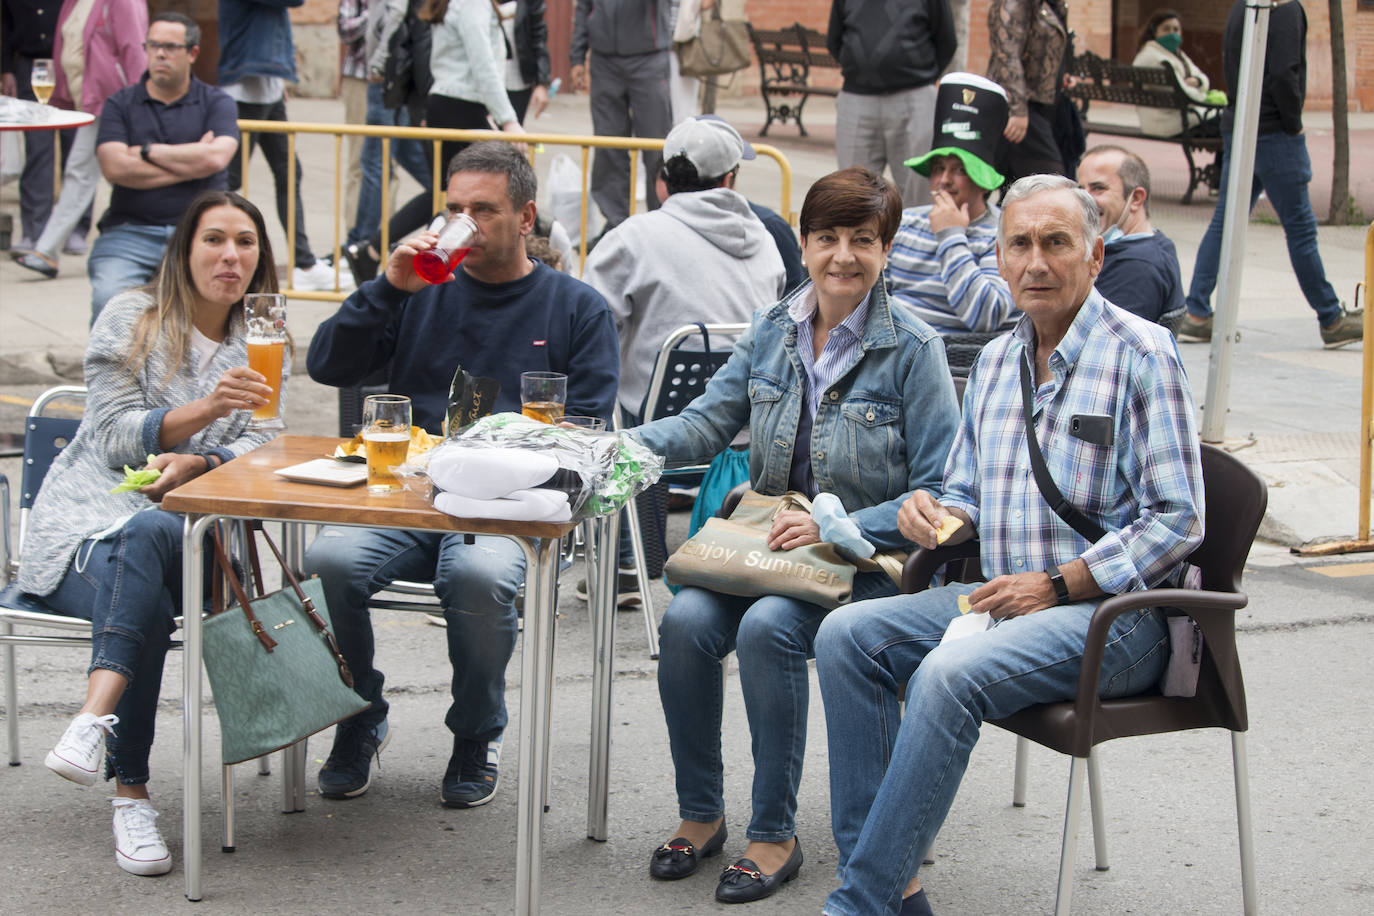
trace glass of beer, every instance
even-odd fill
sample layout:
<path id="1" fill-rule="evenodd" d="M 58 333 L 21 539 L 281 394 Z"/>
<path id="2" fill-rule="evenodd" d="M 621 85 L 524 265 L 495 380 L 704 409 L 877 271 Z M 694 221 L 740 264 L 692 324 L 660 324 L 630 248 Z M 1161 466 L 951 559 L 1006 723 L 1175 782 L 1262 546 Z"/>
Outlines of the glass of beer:
<path id="1" fill-rule="evenodd" d="M 410 398 L 402 395 L 383 394 L 366 396 L 363 409 L 363 436 L 367 460 L 367 488 L 371 493 L 386 494 L 399 492 L 403 486 L 392 470 L 406 461 L 409 446 L 412 411 Z"/>
<path id="2" fill-rule="evenodd" d="M 456 267 L 468 254 L 477 228 L 475 223 L 467 214 L 457 213 L 450 218 L 437 230 L 438 237 L 433 248 L 418 252 L 413 259 L 413 271 L 429 284 L 439 284 L 445 282 Z"/>
<path id="3" fill-rule="evenodd" d="M 30 80 L 33 93 L 38 102 L 47 104 L 55 87 L 55 72 L 52 59 L 33 59 L 31 69 Z"/>
<path id="4" fill-rule="evenodd" d="M 285 322 L 286 298 L 284 294 L 249 294 L 244 297 L 245 312 L 248 328 L 247 344 L 249 368 L 263 375 L 272 390 L 268 403 L 254 410 L 249 427 L 257 430 L 282 429 L 285 425 L 281 415 L 281 393 L 285 368 L 284 357 L 287 336 Z"/>
<path id="5" fill-rule="evenodd" d="M 567 376 L 561 373 L 532 371 L 521 373 L 521 398 L 523 415 L 547 424 L 555 424 L 563 418 L 566 398 Z"/>

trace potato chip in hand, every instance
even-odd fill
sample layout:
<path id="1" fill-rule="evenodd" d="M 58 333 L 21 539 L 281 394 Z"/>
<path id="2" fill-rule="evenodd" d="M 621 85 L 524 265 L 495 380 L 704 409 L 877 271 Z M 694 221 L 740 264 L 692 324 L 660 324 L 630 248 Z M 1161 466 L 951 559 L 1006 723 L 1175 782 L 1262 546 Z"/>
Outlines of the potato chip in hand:
<path id="1" fill-rule="evenodd" d="M 968 614 L 971 610 L 971 604 L 969 596 L 965 594 L 958 595 L 957 601 L 958 609 L 961 614 Z"/>
<path id="2" fill-rule="evenodd" d="M 943 545 L 963 524 L 962 520 L 952 514 L 947 514 L 943 520 L 937 532 L 937 545 Z"/>

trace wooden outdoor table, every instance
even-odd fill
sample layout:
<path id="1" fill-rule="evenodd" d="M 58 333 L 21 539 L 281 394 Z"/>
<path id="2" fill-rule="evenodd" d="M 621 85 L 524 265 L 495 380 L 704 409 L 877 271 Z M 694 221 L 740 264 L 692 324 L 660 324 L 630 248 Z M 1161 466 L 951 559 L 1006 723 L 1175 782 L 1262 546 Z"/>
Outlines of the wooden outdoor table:
<path id="1" fill-rule="evenodd" d="M 527 559 L 526 595 L 520 706 L 520 745 L 516 871 L 516 912 L 520 915 L 538 913 L 541 882 L 540 870 L 552 684 L 555 604 L 560 539 L 579 523 L 512 522 L 486 519 L 458 519 L 436 511 L 422 495 L 409 489 L 394 495 L 372 495 L 363 487 L 342 488 L 286 481 L 273 471 L 332 453 L 339 439 L 286 435 L 198 477 L 164 496 L 162 508 L 185 514 L 183 553 L 183 608 L 199 607 L 203 588 L 203 550 L 208 526 L 219 519 L 250 519 L 507 536 L 521 545 Z M 614 636 L 617 512 L 596 521 L 592 541 L 598 545 L 593 583 L 593 688 L 587 836 L 605 841 L 608 797 L 611 663 Z M 184 852 L 187 899 L 201 900 L 201 756 L 202 648 L 200 615 L 186 614 L 184 634 Z M 304 787 L 303 749 L 287 767 L 285 779 Z M 299 803 L 303 805 L 303 788 L 298 788 Z"/>

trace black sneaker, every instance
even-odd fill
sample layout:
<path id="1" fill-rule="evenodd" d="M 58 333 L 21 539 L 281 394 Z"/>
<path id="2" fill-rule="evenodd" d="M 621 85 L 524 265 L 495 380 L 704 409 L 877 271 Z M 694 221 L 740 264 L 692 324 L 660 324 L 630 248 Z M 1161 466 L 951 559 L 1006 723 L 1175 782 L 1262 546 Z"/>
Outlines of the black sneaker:
<path id="1" fill-rule="evenodd" d="M 388 742 L 390 737 L 387 719 L 373 726 L 353 724 L 351 720 L 341 723 L 337 728 L 331 753 L 318 774 L 318 786 L 321 797 L 340 799 L 357 797 L 366 792 L 371 782 L 371 764 Z"/>
<path id="2" fill-rule="evenodd" d="M 487 742 L 474 741 L 455 737 L 454 749 L 443 778 L 441 796 L 443 806 L 453 808 L 469 808 L 481 806 L 491 801 L 495 794 L 499 780 L 500 738 Z"/>
<path id="3" fill-rule="evenodd" d="M 1178 324 L 1176 335 L 1177 340 L 1181 342 L 1196 342 L 1205 343 L 1211 340 L 1213 328 L 1213 315 L 1199 321 L 1190 314 L 1186 314 Z"/>

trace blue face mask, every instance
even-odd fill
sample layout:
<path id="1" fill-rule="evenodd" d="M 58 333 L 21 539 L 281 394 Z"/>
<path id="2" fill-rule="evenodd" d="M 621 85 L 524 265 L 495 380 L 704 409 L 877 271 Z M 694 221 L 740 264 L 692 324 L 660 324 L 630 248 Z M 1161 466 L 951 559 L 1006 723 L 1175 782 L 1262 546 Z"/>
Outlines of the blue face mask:
<path id="1" fill-rule="evenodd" d="M 1103 232 L 1101 236 L 1105 246 L 1109 246 L 1118 241 L 1123 237 L 1124 233 L 1120 226 L 1114 225 Z"/>
<path id="2" fill-rule="evenodd" d="M 1182 38 L 1181 33 L 1167 33 L 1154 39 L 1170 53 L 1177 53 L 1181 45 Z"/>

